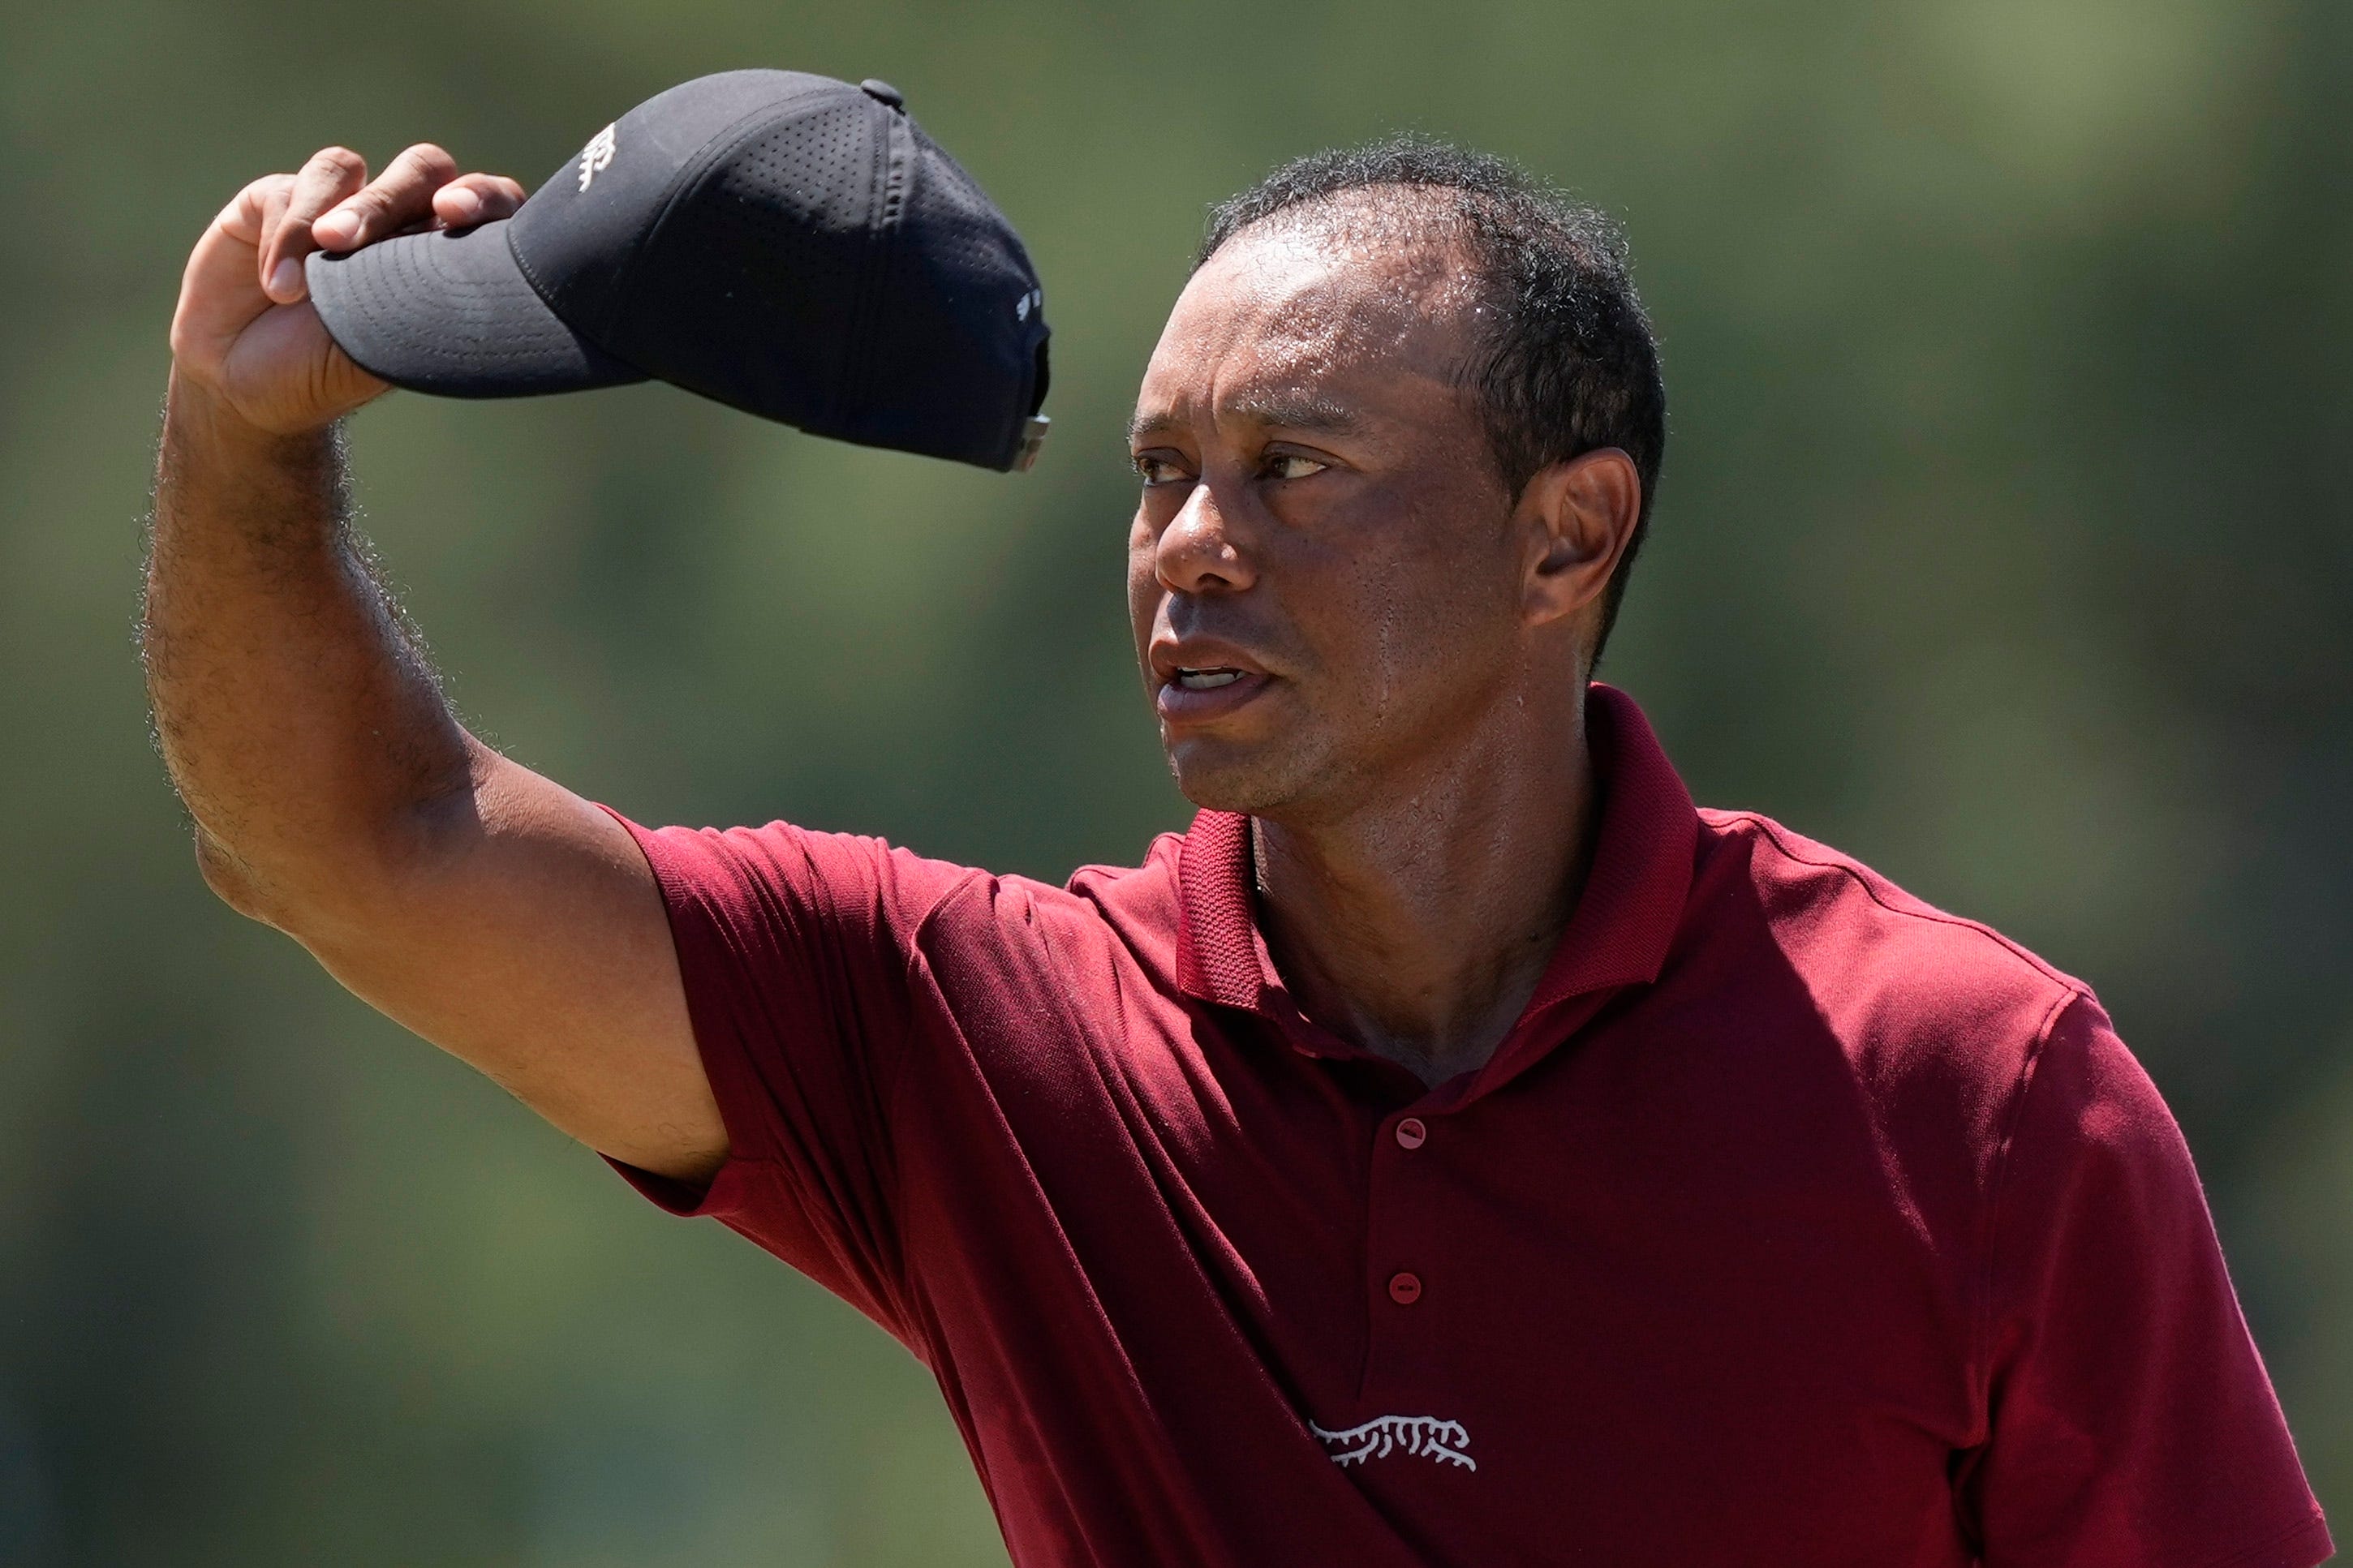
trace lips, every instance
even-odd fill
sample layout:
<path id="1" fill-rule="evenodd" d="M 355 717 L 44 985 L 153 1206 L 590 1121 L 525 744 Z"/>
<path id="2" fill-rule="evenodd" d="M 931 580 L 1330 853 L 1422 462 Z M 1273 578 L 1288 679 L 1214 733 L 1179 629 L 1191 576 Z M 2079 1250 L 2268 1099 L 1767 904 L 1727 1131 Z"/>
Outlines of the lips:
<path id="1" fill-rule="evenodd" d="M 1207 637 L 1172 637 L 1163 635 L 1148 648 L 1157 711 L 1165 723 L 1193 724 L 1221 718 L 1254 700 L 1277 679 L 1263 668 L 1257 659 L 1235 645 Z"/>
<path id="2" fill-rule="evenodd" d="M 1163 721 L 1171 725 L 1198 724 L 1223 718 L 1248 704 L 1272 684 L 1274 678 L 1264 673 L 1231 666 L 1184 667 L 1177 667 L 1156 689 L 1155 708 Z"/>

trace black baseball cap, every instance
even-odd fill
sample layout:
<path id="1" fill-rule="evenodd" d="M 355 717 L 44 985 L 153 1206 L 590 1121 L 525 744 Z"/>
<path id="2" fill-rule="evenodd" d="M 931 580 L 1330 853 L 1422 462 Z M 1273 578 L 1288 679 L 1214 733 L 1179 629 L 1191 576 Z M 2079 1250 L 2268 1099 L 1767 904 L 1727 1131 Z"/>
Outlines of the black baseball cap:
<path id="1" fill-rule="evenodd" d="M 395 385 L 456 397 L 515 397 L 658 379 L 813 434 L 1006 469 L 1029 468 L 1044 436 L 1048 334 L 1039 279 L 1016 232 L 975 181 L 908 116 L 895 89 L 788 71 L 748 68 L 703 77 L 658 94 L 604 128 L 509 219 L 395 237 L 347 254 L 308 257 L 310 295 L 330 334 L 359 365 Z"/>

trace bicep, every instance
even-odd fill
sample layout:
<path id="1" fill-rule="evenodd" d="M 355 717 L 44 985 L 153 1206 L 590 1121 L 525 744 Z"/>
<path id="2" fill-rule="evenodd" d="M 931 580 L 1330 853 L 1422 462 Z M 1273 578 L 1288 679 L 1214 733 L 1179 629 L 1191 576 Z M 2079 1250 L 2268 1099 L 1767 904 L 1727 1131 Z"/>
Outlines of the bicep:
<path id="1" fill-rule="evenodd" d="M 603 810 L 530 770 L 480 749 L 472 791 L 440 803 L 417 825 L 414 847 L 381 881 L 332 919 L 296 934 L 341 982 L 380 1011 L 495 1079 L 559 1129 L 601 1152 L 655 1173 L 689 1181 L 706 1179 L 726 1160 L 729 1139 L 696 1047 L 668 916 L 653 874 L 629 832 Z"/>

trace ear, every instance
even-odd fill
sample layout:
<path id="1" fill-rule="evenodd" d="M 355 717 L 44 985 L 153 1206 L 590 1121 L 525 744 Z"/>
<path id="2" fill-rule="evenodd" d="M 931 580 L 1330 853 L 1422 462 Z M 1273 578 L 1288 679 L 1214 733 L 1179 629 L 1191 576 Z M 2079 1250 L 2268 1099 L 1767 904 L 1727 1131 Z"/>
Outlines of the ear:
<path id="1" fill-rule="evenodd" d="M 1515 509 L 1514 526 L 1528 546 L 1523 592 L 1523 615 L 1531 626 L 1562 621 L 1598 603 L 1630 542 L 1641 510 L 1641 481 L 1631 458 L 1622 449 L 1607 447 L 1543 468 L 1527 484 Z"/>

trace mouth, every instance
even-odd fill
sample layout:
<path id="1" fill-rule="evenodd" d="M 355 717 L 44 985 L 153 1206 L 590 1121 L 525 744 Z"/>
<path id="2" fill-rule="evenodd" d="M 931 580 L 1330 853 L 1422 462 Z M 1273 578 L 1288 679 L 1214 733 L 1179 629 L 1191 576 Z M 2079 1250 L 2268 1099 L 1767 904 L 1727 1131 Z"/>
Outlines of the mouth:
<path id="1" fill-rule="evenodd" d="M 1256 654 L 1240 643 L 1206 636 L 1177 637 L 1165 634 L 1155 637 L 1146 653 L 1154 704 L 1164 727 L 1185 727 L 1219 721 L 1254 700 L 1279 679 L 1268 672 Z"/>
<path id="2" fill-rule="evenodd" d="M 1257 698 L 1272 684 L 1274 678 L 1263 672 L 1232 666 L 1176 666 L 1167 670 L 1156 691 L 1155 709 L 1164 724 L 1173 727 L 1195 725 L 1224 719 Z"/>

